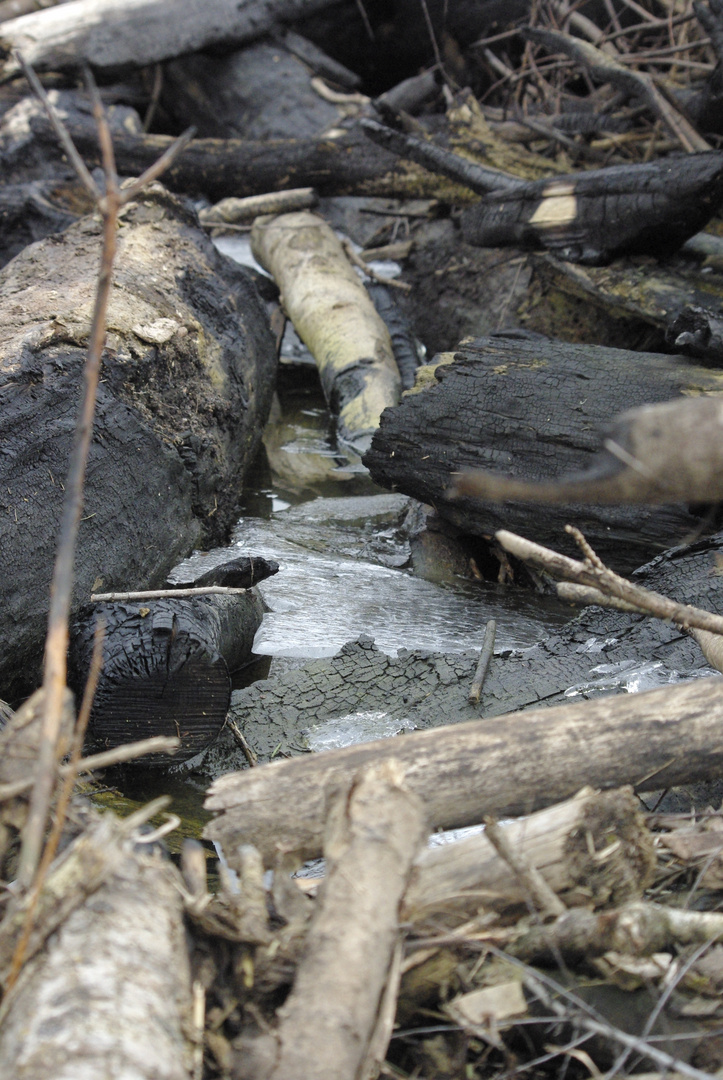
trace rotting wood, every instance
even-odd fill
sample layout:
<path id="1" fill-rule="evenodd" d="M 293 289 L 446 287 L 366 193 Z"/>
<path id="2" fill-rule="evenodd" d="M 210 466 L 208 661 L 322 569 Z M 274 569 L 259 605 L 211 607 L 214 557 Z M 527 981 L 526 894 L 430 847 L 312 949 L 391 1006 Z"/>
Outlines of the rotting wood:
<path id="1" fill-rule="evenodd" d="M 210 0 L 184 10 L 184 18 L 178 18 L 168 0 L 73 0 L 66 4 L 36 12 L 3 23 L 0 33 L 0 54 L 4 59 L 0 78 L 7 79 L 18 73 L 19 67 L 12 53 L 21 51 L 27 62 L 39 71 L 76 69 L 84 64 L 99 70 L 110 70 L 126 65 L 140 67 L 217 44 L 240 43 L 260 36 L 280 22 L 290 21 L 326 6 L 331 0 L 246 0 L 241 4 L 220 0 Z"/>
<path id="2" fill-rule="evenodd" d="M 0 806 L 0 860 L 5 853 L 14 835 L 24 827 L 28 811 L 28 791 L 33 785 L 39 750 L 43 737 L 43 723 L 45 712 L 45 693 L 42 687 L 23 703 L 7 722 L 0 732 L 0 789 L 6 789 L 0 796 L 3 800 Z M 68 752 L 75 720 L 72 693 L 67 689 L 64 696 L 59 735 L 59 749 L 62 755 Z"/>
<path id="3" fill-rule="evenodd" d="M 487 814 L 518 816 L 567 798 L 586 783 L 603 789 L 633 783 L 641 792 L 720 776 L 723 760 L 718 731 L 723 715 L 723 683 L 715 677 L 639 694 L 599 699 L 465 723 L 268 765 L 219 778 L 209 789 L 205 806 L 219 815 L 206 826 L 204 835 L 232 853 L 240 842 L 253 843 L 271 863 L 279 846 L 312 857 L 320 854 L 326 793 L 369 760 L 392 757 L 400 759 L 409 787 L 424 798 L 433 828 L 449 828 L 478 823 Z"/>
<path id="4" fill-rule="evenodd" d="M 277 357 L 266 313 L 249 276 L 217 253 L 189 210 L 158 185 L 123 210 L 117 238 L 119 251 L 112 290 L 95 436 L 91 449 L 74 608 L 94 591 L 156 586 L 205 531 L 221 539 L 234 519 L 238 485 L 255 453 L 272 396 Z M 7 582 L 0 608 L 0 673 L 7 688 L 21 676 L 32 679 L 44 631 L 51 563 L 46 538 L 56 533 L 71 434 L 60 420 L 75 404 L 97 273 L 98 223 L 86 217 L 65 233 L 26 250 L 0 273 L 0 352 L 6 388 L 1 421 L 7 453 L 3 458 L 4 509 L 0 523 Z"/>
<path id="5" fill-rule="evenodd" d="M 555 545 L 569 520 L 575 522 L 601 556 L 614 563 L 619 572 L 630 572 L 660 550 L 680 543 L 687 535 L 696 535 L 703 522 L 686 503 L 646 507 L 570 503 L 538 509 L 523 503 L 496 503 L 468 497 L 452 500 L 449 490 L 452 474 L 494 465 L 520 481 L 557 485 L 559 476 L 592 468 L 604 425 L 623 408 L 667 401 L 679 395 L 692 403 L 696 395 L 720 393 L 722 374 L 679 357 L 565 343 L 512 331 L 459 346 L 451 360 L 433 369 L 421 367 L 417 379 L 422 392 L 405 395 L 398 407 L 386 411 L 364 461 L 377 484 L 403 492 L 434 506 L 439 514 L 467 533 L 485 537 L 501 528 L 528 536 L 540 544 Z M 714 428 L 717 406 L 714 401 L 693 408 L 711 409 Z M 612 459 L 621 475 L 629 473 L 619 461 Z M 658 452 L 671 455 L 676 442 Z"/>
<path id="6" fill-rule="evenodd" d="M 397 403 L 402 388 L 389 333 L 357 275 L 351 266 L 336 235 L 320 216 L 306 211 L 276 216 L 257 218 L 252 229 L 252 249 L 256 258 L 273 276 L 281 290 L 283 305 L 297 332 L 315 358 L 326 398 L 337 419 L 337 433 L 340 443 L 361 454 L 367 448 L 385 407 Z"/>
<path id="7" fill-rule="evenodd" d="M 637 899 L 651 883 L 656 863 L 651 834 L 646 830 L 637 799 L 630 788 L 601 793 L 585 788 L 571 799 L 531 815 L 521 822 L 508 822 L 503 830 L 513 848 L 542 874 L 549 887 L 569 906 L 583 903 L 601 907 Z M 501 910 L 527 901 L 526 891 L 504 860 L 497 855 L 484 833 L 461 840 L 428 848 L 416 858 L 402 908 L 402 920 L 417 921 L 437 912 L 471 918 L 480 910 Z M 600 854 L 616 842 L 617 851 L 610 850 L 607 860 Z"/>
<path id="8" fill-rule="evenodd" d="M 403 771 L 393 758 L 369 766 L 353 778 L 350 787 L 337 792 L 330 807 L 324 846 L 328 870 L 307 935 L 304 955 L 297 970 L 293 990 L 279 1012 L 278 1055 L 270 1080 L 296 1080 L 302 1074 L 309 1080 L 345 1080 L 359 1075 L 374 1028 L 384 987 L 399 932 L 399 907 L 414 856 L 426 835 L 424 802 L 405 787 Z"/>

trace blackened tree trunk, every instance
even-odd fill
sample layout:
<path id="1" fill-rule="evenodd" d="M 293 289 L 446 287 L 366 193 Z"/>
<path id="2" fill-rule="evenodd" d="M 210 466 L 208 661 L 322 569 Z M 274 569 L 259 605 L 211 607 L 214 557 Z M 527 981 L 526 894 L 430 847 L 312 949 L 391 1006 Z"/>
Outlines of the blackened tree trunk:
<path id="1" fill-rule="evenodd" d="M 396 489 L 434 506 L 440 514 L 466 533 L 489 538 L 502 527 L 549 546 L 570 548 L 563 529 L 568 522 L 579 526 L 592 544 L 620 572 L 630 571 L 657 553 L 699 533 L 707 517 L 682 505 L 656 507 L 567 505 L 542 507 L 520 502 L 493 503 L 469 498 L 452 499 L 449 492 L 454 472 L 481 468 L 529 480 L 551 479 L 586 470 L 601 444 L 603 426 L 618 412 L 635 405 L 664 401 L 681 394 L 717 390 L 718 375 L 681 357 L 572 344 L 511 334 L 481 339 L 448 355 L 422 391 L 406 395 L 398 407 L 386 409 L 365 461 L 376 483 Z"/>
<path id="2" fill-rule="evenodd" d="M 88 474 L 76 572 L 75 606 L 89 599 L 91 591 L 150 588 L 162 583 L 170 568 L 198 542 L 222 540 L 233 521 L 242 481 L 258 447 L 273 392 L 276 358 L 266 312 L 248 275 L 217 252 L 198 225 L 194 212 L 158 186 L 124 212 L 118 234 L 118 252 L 108 317 L 108 332 Z M 63 234 L 29 247 L 0 272 L 0 540 L 3 588 L 0 598 L 0 685 L 8 697 L 33 684 L 44 635 L 52 561 L 99 261 L 100 224 L 86 217 Z"/>

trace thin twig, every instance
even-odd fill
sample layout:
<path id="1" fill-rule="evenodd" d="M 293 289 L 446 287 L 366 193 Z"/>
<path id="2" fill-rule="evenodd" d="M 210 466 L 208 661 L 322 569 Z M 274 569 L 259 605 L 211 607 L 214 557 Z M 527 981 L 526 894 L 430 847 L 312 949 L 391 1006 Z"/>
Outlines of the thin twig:
<path id="1" fill-rule="evenodd" d="M 214 585 L 202 587 L 175 588 L 129 592 L 123 592 L 100 594 L 91 594 L 90 599 L 91 603 L 129 602 L 171 598 L 180 598 L 207 595 L 233 595 L 244 594 L 248 592 L 247 588 Z"/>
<path id="2" fill-rule="evenodd" d="M 103 645 L 105 626 L 102 622 L 96 625 L 91 661 L 82 701 L 75 728 L 70 758 L 57 801 L 54 823 L 42 854 L 26 914 L 25 923 L 14 953 L 5 986 L 5 993 L 9 992 L 19 976 L 25 957 L 28 943 L 34 927 L 38 900 L 50 866 L 56 854 L 65 823 L 69 804 L 77 776 L 84 741 L 103 660 Z"/>
<path id="3" fill-rule="evenodd" d="M 236 722 L 229 718 L 226 723 L 234 738 L 246 758 L 249 767 L 254 767 L 258 765 L 258 757 L 247 741 L 243 733 Z"/>
<path id="4" fill-rule="evenodd" d="M 554 577 L 592 587 L 605 595 L 616 597 L 660 619 L 673 622 L 686 629 L 695 628 L 709 631 L 714 634 L 723 634 L 723 617 L 693 606 L 678 603 L 662 595 L 634 584 L 605 567 L 601 569 L 588 561 L 579 562 L 505 530 L 500 530 L 495 534 L 498 541 L 505 550 L 526 562 L 530 562 Z"/>
<path id="5" fill-rule="evenodd" d="M 49 99 L 42 84 L 34 71 L 26 62 L 22 54 L 18 52 L 15 55 L 33 91 L 44 106 L 52 127 L 79 179 L 92 199 L 96 202 L 100 199 L 102 193 L 96 183 L 76 149 L 66 128 Z"/>
<path id="6" fill-rule="evenodd" d="M 496 630 L 496 620 L 492 619 L 487 622 L 482 646 L 473 681 L 469 691 L 468 700 L 470 704 L 477 705 L 480 699 L 481 691 L 485 681 L 494 649 Z"/>
<path id="7" fill-rule="evenodd" d="M 544 917 L 552 916 L 557 917 L 565 913 L 567 908 L 547 882 L 537 868 L 532 865 L 514 849 L 504 829 L 501 829 L 496 819 L 491 817 L 485 817 L 485 835 L 500 856 L 511 868 L 525 888 L 538 911 Z"/>

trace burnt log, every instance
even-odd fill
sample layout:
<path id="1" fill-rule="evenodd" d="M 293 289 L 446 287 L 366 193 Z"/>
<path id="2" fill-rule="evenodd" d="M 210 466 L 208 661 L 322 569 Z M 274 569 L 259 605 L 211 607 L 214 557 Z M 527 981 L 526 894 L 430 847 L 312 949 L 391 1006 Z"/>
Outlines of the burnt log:
<path id="1" fill-rule="evenodd" d="M 199 542 L 223 540 L 234 519 L 243 477 L 256 452 L 271 401 L 276 369 L 275 348 L 265 309 L 248 274 L 218 253 L 200 228 L 193 211 L 157 185 L 122 214 L 94 436 L 91 447 L 76 569 L 75 612 L 93 591 L 150 588 L 162 584 L 171 568 Z M 8 696 L 33 686 L 45 630 L 53 547 L 57 531 L 99 260 L 100 222 L 86 217 L 63 234 L 29 247 L 0 272 L 0 473 L 3 496 L 0 511 L 3 589 L 0 604 L 0 679 Z"/>
<path id="2" fill-rule="evenodd" d="M 104 626 L 103 665 L 94 699 L 89 728 L 89 741 L 101 750 L 154 735 L 176 735 L 182 742 L 173 764 L 195 756 L 215 739 L 225 722 L 231 695 L 231 673 L 250 660 L 254 636 L 263 616 L 264 605 L 257 591 L 241 593 L 147 600 L 138 602 L 95 604 L 84 609 L 71 637 L 72 684 L 81 690 L 92 654 L 95 629 L 99 622 Z M 147 758 L 142 764 L 168 765 L 167 757 Z"/>
<path id="3" fill-rule="evenodd" d="M 589 467 L 600 444 L 600 430 L 621 408 L 664 401 L 685 393 L 715 392 L 720 376 L 681 357 L 564 343 L 515 331 L 482 339 L 462 348 L 435 369 L 426 389 L 406 395 L 399 406 L 386 410 L 364 461 L 376 482 L 433 505 L 439 514 L 467 534 L 489 538 L 502 527 L 548 546 L 561 547 L 566 523 L 575 522 L 602 557 L 621 573 L 629 572 L 661 551 L 680 544 L 709 525 L 700 510 L 679 504 L 647 507 L 570 505 L 537 507 L 521 502 L 492 503 L 470 498 L 452 499 L 449 492 L 453 473 L 486 467 L 523 480 L 542 481 L 582 471 Z"/>
<path id="4" fill-rule="evenodd" d="M 317 94 L 311 86 L 312 74 L 307 66 L 281 44 L 262 41 L 225 57 L 197 54 L 165 64 L 162 106 L 183 126 L 193 123 L 199 135 L 215 138 L 246 138 L 253 139 L 318 137 L 322 132 L 339 124 L 344 117 L 340 109 Z"/>
<path id="5" fill-rule="evenodd" d="M 616 166 L 528 182 L 475 164 L 428 141 L 394 131 L 369 119 L 360 122 L 367 135 L 381 146 L 462 183 L 483 196 L 461 214 L 462 233 L 470 244 L 487 247 L 510 246 L 533 250 L 548 249 L 567 261 L 601 266 L 624 254 L 643 254 L 664 257 L 676 251 L 711 219 L 723 199 L 723 153 L 704 152 L 640 164 Z"/>
<path id="6" fill-rule="evenodd" d="M 397 158 L 370 142 L 356 125 L 337 137 L 255 140 L 195 138 L 164 174 L 164 182 L 171 190 L 191 194 L 202 192 L 214 201 L 227 197 L 243 197 L 295 187 L 313 187 L 321 195 L 363 195 L 406 198 L 439 198 L 455 204 L 468 203 L 472 198 L 471 190 Z M 167 150 L 174 140 L 168 135 L 114 135 L 114 147 L 119 171 L 125 175 L 139 175 Z M 72 122 L 69 127 L 74 140 L 87 161 L 99 162 L 97 139 L 81 126 L 76 129 Z M 32 126 L 49 145 L 54 138 L 47 123 L 39 119 Z"/>

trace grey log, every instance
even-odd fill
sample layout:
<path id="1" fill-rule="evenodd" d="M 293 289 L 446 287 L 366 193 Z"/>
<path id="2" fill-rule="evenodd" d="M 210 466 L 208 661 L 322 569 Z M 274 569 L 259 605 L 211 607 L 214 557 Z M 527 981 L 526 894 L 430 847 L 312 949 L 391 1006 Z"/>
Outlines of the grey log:
<path id="1" fill-rule="evenodd" d="M 292 21 L 327 6 L 332 0 L 206 0 L 202 3 L 181 3 L 177 0 L 73 0 L 58 7 L 44 9 L 3 23 L 0 32 L 0 79 L 7 79 L 18 73 L 19 66 L 12 52 L 20 50 L 28 63 L 38 70 L 62 70 L 78 68 L 85 63 L 99 70 L 111 70 L 127 65 L 139 67 L 206 48 L 216 44 L 238 44 L 259 37 L 280 22 Z"/>
<path id="2" fill-rule="evenodd" d="M 74 610 L 94 592 L 150 588 L 162 584 L 169 570 L 199 542 L 220 542 L 235 519 L 238 491 L 259 444 L 273 392 L 277 359 L 266 312 L 247 273 L 218 253 L 199 226 L 193 210 L 158 186 L 124 212 L 118 233 L 118 250 L 79 544 Z M 0 682 L 8 697 L 33 686 L 44 636 L 52 560 L 99 260 L 100 224 L 89 216 L 62 234 L 30 247 L 0 271 L 0 563 L 3 585 L 0 601 Z"/>
<path id="3" fill-rule="evenodd" d="M 141 847 L 142 836 L 125 837 L 120 822 L 108 813 L 64 852 L 63 875 L 56 863 L 50 873 L 60 885 L 48 915 L 55 918 L 55 930 L 44 948 L 26 962 L 14 993 L 6 995 L 0 1045 L 4 1080 L 78 1080 L 104 1080 L 122 1076 L 142 1080 L 189 1080 L 192 1051 L 189 1030 L 192 1001 L 191 975 L 179 873 L 159 851 Z M 59 921 L 63 900 L 70 913 Z"/>
<path id="4" fill-rule="evenodd" d="M 210 787 L 205 807 L 219 815 L 206 827 L 204 836 L 219 843 L 231 858 L 240 843 L 253 843 L 271 866 L 279 851 L 297 851 L 309 858 L 321 854 L 326 800 L 331 790 L 345 782 L 368 761 L 395 758 L 404 770 L 407 787 L 423 798 L 433 828 L 451 828 L 479 823 L 485 815 L 518 816 L 568 798 L 586 784 L 605 789 L 633 783 L 639 790 L 652 790 L 719 776 L 723 767 L 720 727 L 723 722 L 723 681 L 716 676 L 654 691 L 508 715 L 485 721 L 474 721 L 270 764 L 221 777 Z"/>

